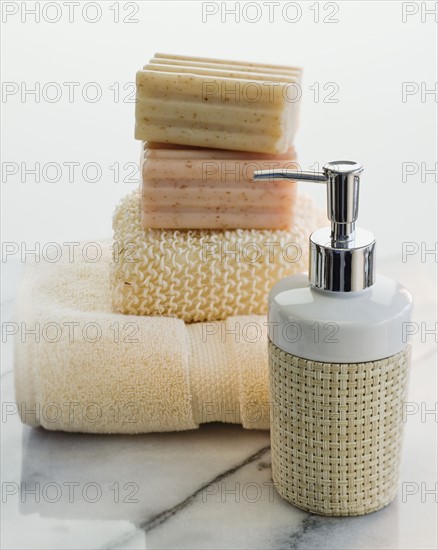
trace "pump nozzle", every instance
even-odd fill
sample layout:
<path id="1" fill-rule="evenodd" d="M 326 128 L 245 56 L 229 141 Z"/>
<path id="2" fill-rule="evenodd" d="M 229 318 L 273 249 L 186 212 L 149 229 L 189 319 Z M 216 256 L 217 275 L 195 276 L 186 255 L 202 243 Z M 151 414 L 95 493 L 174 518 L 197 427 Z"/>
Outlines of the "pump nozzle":
<path id="1" fill-rule="evenodd" d="M 334 161 L 325 165 L 322 172 L 299 172 L 292 170 L 282 170 L 278 171 L 272 170 L 258 171 L 254 172 L 254 179 L 290 179 L 302 181 L 323 183 L 327 183 L 327 216 L 331 223 L 331 240 L 342 245 L 343 242 L 354 240 L 355 225 L 358 215 L 358 209 L 360 174 L 364 169 L 359 163 L 350 161 Z"/>
<path id="2" fill-rule="evenodd" d="M 312 285 L 326 290 L 339 291 L 347 291 L 360 290 L 366 288 L 374 283 L 374 254 L 375 242 L 374 237 L 370 232 L 362 229 L 358 235 L 355 225 L 358 215 L 359 191 L 360 177 L 363 167 L 358 163 L 351 161 L 334 161 L 325 165 L 322 172 L 305 172 L 290 170 L 267 170 L 254 172 L 254 179 L 290 179 L 300 181 L 323 183 L 327 184 L 327 216 L 331 223 L 331 227 L 329 232 L 323 228 L 312 234 L 310 238 L 310 255 L 309 278 Z"/>

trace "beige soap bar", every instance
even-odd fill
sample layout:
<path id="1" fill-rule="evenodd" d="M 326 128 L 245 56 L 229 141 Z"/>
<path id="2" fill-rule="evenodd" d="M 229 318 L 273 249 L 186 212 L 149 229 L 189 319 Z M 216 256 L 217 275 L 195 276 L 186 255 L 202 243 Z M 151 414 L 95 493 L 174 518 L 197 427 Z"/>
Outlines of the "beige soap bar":
<path id="1" fill-rule="evenodd" d="M 253 181 L 254 170 L 289 168 L 296 169 L 295 152 L 292 148 L 282 155 L 275 155 L 169 145 L 152 143 L 144 145 L 141 167 L 142 176 L 141 221 L 143 228 L 178 229 L 284 229 L 291 227 L 296 197 L 296 183 L 289 180 Z"/>
<path id="2" fill-rule="evenodd" d="M 136 74 L 137 91 L 135 136 L 138 140 L 222 149 L 277 154 L 286 153 L 291 146 L 297 128 L 301 93 L 301 68 L 290 67 L 161 54 L 156 54 L 145 67 Z"/>

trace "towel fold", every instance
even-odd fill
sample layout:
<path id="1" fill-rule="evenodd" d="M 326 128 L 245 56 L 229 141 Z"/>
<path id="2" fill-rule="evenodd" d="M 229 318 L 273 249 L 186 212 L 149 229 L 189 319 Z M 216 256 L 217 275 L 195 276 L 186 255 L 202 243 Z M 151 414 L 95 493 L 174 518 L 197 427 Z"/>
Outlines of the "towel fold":
<path id="1" fill-rule="evenodd" d="M 140 193 L 134 192 L 125 197 L 117 208 L 113 221 L 114 235 L 114 264 L 112 272 L 112 301 L 114 310 L 124 314 L 173 316 L 188 322 L 215 321 L 237 315 L 256 315 L 265 314 L 267 296 L 273 285 L 283 277 L 307 270 L 308 260 L 308 238 L 311 232 L 326 223 L 325 217 L 308 196 L 298 193 L 292 227 L 287 230 L 254 230 L 249 229 L 223 230 L 172 230 L 142 229 L 140 215 Z"/>
<path id="2" fill-rule="evenodd" d="M 86 254 L 75 253 L 73 262 L 69 251 L 64 250 L 58 263 L 36 263 L 27 265 L 18 294 L 15 320 L 17 329 L 14 339 L 14 352 L 16 399 L 22 421 L 32 426 L 42 425 L 45 429 L 99 433 L 139 433 L 194 429 L 204 422 L 221 421 L 241 424 L 246 428 L 269 429 L 270 410 L 268 388 L 266 321 L 265 316 L 238 316 L 222 321 L 187 325 L 178 318 L 123 315 L 112 311 L 110 274 L 112 262 L 113 242 L 106 241 L 93 244 L 101 253 L 89 260 Z M 86 246 L 84 242 L 76 251 L 83 251 Z"/>

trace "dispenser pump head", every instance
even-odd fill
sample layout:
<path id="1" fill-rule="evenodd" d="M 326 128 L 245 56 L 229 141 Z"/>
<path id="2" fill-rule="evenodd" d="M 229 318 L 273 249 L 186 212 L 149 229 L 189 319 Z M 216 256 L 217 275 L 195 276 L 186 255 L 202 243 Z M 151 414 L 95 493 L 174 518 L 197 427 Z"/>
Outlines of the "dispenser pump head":
<path id="1" fill-rule="evenodd" d="M 327 164 L 323 167 L 325 177 L 327 184 L 327 216 L 331 223 L 331 238 L 333 243 L 339 241 L 340 243 L 354 239 L 355 231 L 355 225 L 358 215 L 359 187 L 360 179 L 360 175 L 363 170 L 362 166 L 357 163 L 349 161 L 342 161 L 337 163 L 332 162 Z"/>
<path id="2" fill-rule="evenodd" d="M 318 229 L 310 236 L 309 279 L 311 286 L 325 290 L 339 292 L 359 291 L 371 286 L 375 280 L 375 239 L 371 232 L 355 227 L 358 211 L 360 177 L 363 167 L 358 163 L 350 161 L 334 161 L 325 165 L 322 172 L 305 172 L 290 170 L 277 170 L 256 171 L 253 179 L 288 179 L 323 183 L 327 184 L 327 216 L 331 223 L 331 227 Z"/>

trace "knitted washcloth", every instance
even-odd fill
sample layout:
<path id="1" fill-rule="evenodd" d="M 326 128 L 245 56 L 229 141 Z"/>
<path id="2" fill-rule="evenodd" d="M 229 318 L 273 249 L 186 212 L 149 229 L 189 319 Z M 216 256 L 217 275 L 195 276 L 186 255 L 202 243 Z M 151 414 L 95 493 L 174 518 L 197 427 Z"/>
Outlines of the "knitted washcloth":
<path id="1" fill-rule="evenodd" d="M 127 314 L 173 316 L 188 322 L 221 320 L 234 315 L 265 314 L 267 294 L 275 283 L 282 278 L 307 269 L 308 255 L 308 238 L 311 232 L 325 224 L 324 217 L 307 195 L 298 194 L 294 222 L 290 230 L 166 230 L 150 229 L 145 231 L 141 228 L 139 191 L 135 191 L 124 198 L 116 210 L 113 221 L 114 241 L 112 280 L 112 299 L 114 311 Z"/>

